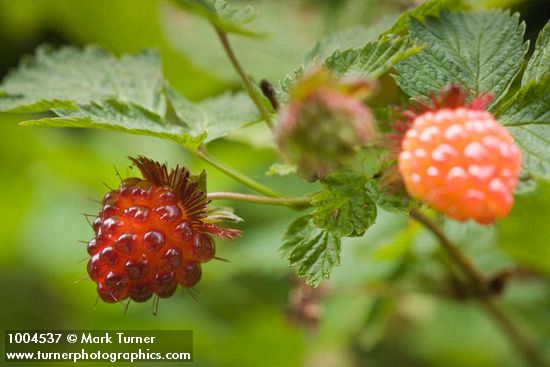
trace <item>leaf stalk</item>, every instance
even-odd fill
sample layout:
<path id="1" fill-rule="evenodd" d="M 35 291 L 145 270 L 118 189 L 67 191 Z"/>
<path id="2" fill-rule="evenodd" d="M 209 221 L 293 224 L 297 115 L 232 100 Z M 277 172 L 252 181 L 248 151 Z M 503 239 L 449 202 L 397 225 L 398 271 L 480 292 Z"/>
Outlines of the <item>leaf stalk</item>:
<path id="1" fill-rule="evenodd" d="M 253 195 L 231 192 L 213 192 L 207 194 L 207 198 L 211 200 L 229 200 L 246 202 L 259 204 L 281 206 L 285 206 L 295 208 L 304 208 L 310 206 L 311 198 L 309 197 L 272 197 Z"/>
<path id="2" fill-rule="evenodd" d="M 262 117 L 269 127 L 273 129 L 273 124 L 270 112 L 268 111 L 263 103 L 260 95 L 254 87 L 252 83 L 240 64 L 230 44 L 226 33 L 218 27 L 214 25 L 217 35 L 232 65 L 240 77 L 244 87 L 253 102 L 256 106 Z"/>
<path id="3" fill-rule="evenodd" d="M 233 168 L 218 160 L 212 156 L 206 151 L 204 147 L 201 147 L 196 150 L 192 151 L 195 156 L 203 160 L 216 168 L 228 176 L 232 178 L 255 191 L 260 193 L 269 197 L 280 197 L 281 195 L 275 191 Z"/>

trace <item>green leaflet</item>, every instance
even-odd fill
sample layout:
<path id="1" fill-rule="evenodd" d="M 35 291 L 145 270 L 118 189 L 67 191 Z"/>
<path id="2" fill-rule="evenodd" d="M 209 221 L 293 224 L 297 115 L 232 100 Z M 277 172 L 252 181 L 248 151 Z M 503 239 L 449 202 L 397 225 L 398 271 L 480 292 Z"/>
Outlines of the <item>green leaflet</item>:
<path id="1" fill-rule="evenodd" d="M 427 18 L 424 23 L 414 18 L 410 18 L 409 29 L 413 41 L 427 46 L 423 51 L 404 60 L 397 64 L 396 68 L 399 74 L 396 79 L 401 88 L 412 97 L 422 95 L 426 96 L 451 84 L 458 84 L 473 95 L 478 95 L 488 92 L 494 93 L 495 98 L 493 106 L 503 97 L 521 68 L 528 44 L 523 42 L 525 24 L 519 22 L 519 15 L 495 10 L 473 13 L 456 13 L 442 12 L 439 18 Z"/>
<path id="2" fill-rule="evenodd" d="M 219 29 L 227 33 L 232 33 L 244 36 L 260 36 L 261 34 L 250 29 L 246 26 L 256 17 L 255 11 L 250 5 L 242 9 L 237 9 L 231 6 L 225 0 L 174 0 L 178 5 L 200 17 L 206 19 Z"/>
<path id="3" fill-rule="evenodd" d="M 294 221 L 289 227 L 284 237 L 281 249 L 288 257 L 291 266 L 297 266 L 299 275 L 305 278 L 307 283 L 312 286 L 318 286 L 323 279 L 329 278 L 333 267 L 340 264 L 341 241 L 339 237 L 327 231 L 318 228 L 313 225 L 310 216 L 303 216 Z"/>
<path id="4" fill-rule="evenodd" d="M 54 110 L 58 117 L 53 117 L 24 121 L 20 125 L 27 126 L 73 127 L 80 128 L 99 128 L 139 135 L 144 135 L 167 139 L 191 148 L 196 148 L 205 137 L 206 133 L 201 133 L 195 136 L 191 135 L 181 126 L 167 124 L 165 120 L 160 116 L 137 105 L 120 102 L 116 100 L 108 100 L 101 102 L 93 102 L 88 105 L 79 105 L 77 110 Z"/>
<path id="5" fill-rule="evenodd" d="M 325 60 L 325 65 L 335 73 L 343 75 L 349 74 L 362 77 L 374 79 L 379 77 L 390 69 L 400 61 L 419 52 L 421 48 L 414 45 L 409 38 L 397 37 L 384 37 L 376 41 L 368 43 L 363 48 L 354 48 L 341 51 L 336 51 Z"/>
<path id="6" fill-rule="evenodd" d="M 518 90 L 514 96 L 500 106 L 496 113 L 497 120 L 509 129 L 515 138 L 518 145 L 523 150 L 523 170 L 527 173 L 536 177 L 550 178 L 550 125 L 550 90 L 550 75 L 546 75 L 539 80 L 532 80 Z"/>
<path id="7" fill-rule="evenodd" d="M 327 35 L 318 40 L 314 46 L 307 52 L 304 61 L 307 64 L 315 60 L 325 60 L 337 50 L 345 50 L 351 48 L 360 48 L 369 42 L 376 40 L 384 30 L 388 28 L 397 18 L 396 14 L 384 15 L 377 21 L 367 26 L 356 26 L 351 28 L 347 28 Z"/>
<path id="8" fill-rule="evenodd" d="M 343 76 L 348 75 L 358 76 L 369 79 L 376 79 L 391 69 L 395 64 L 404 59 L 419 52 L 422 49 L 413 44 L 408 37 L 387 36 L 376 41 L 370 42 L 359 48 L 352 48 L 345 50 L 336 50 L 324 60 L 314 60 L 322 62 L 329 69 L 334 72 Z M 290 88 L 296 79 L 301 76 L 306 69 L 311 65 L 306 66 L 302 65 L 299 69 L 288 75 L 280 82 L 280 96 L 284 98 L 285 94 Z"/>
<path id="9" fill-rule="evenodd" d="M 538 124 L 550 124 L 550 75 L 548 75 L 538 80 L 533 80 L 529 82 L 516 92 L 516 94 L 503 104 L 496 113 L 499 122 L 508 127 L 514 126 Z"/>
<path id="10" fill-rule="evenodd" d="M 406 32 L 408 23 L 411 18 L 415 18 L 423 22 L 428 16 L 438 16 L 441 11 L 446 10 L 467 10 L 468 6 L 463 0 L 427 0 L 417 7 L 402 14 L 396 21 L 393 26 L 388 29 L 384 34 L 400 34 Z"/>
<path id="11" fill-rule="evenodd" d="M 408 215 L 411 209 L 418 205 L 417 201 L 410 197 L 404 188 L 394 189 L 392 187 L 384 188 L 380 179 L 371 179 L 367 184 L 367 186 L 369 193 L 379 207 L 389 212 L 404 215 Z"/>
<path id="12" fill-rule="evenodd" d="M 533 80 L 539 80 L 550 72 L 550 22 L 548 22 L 541 31 L 537 39 L 534 52 L 528 63 L 522 79 L 522 86 Z"/>
<path id="13" fill-rule="evenodd" d="M 188 100 L 182 96 L 173 88 L 167 87 L 166 93 L 169 101 L 175 113 L 185 127 L 187 132 L 193 136 L 197 136 L 205 132 L 207 135 L 205 141 L 206 143 L 222 137 L 237 129 L 254 123 L 260 121 L 260 117 L 256 108 L 246 93 L 227 93 L 195 103 Z"/>
<path id="14" fill-rule="evenodd" d="M 15 112 L 43 112 L 52 108 L 75 109 L 77 104 L 85 104 L 106 99 L 115 99 L 121 102 L 134 104 L 160 115 L 165 113 L 165 100 L 162 92 L 163 80 L 159 55 L 155 51 L 146 50 L 139 53 L 116 58 L 100 48 L 92 46 L 81 49 L 70 47 L 55 49 L 45 46 L 38 48 L 34 56 L 23 59 L 18 68 L 8 74 L 4 79 L 1 86 L 6 95 L 0 97 L 0 110 Z"/>
<path id="15" fill-rule="evenodd" d="M 117 58 L 96 47 L 81 49 L 66 46 L 57 50 L 41 46 L 34 57 L 24 61 L 4 79 L 0 96 L 0 110 L 15 112 L 36 112 L 51 111 L 57 116 L 22 122 L 26 126 L 41 126 L 99 128 L 168 139 L 194 150 L 201 142 L 209 142 L 226 135 L 236 129 L 259 121 L 258 114 L 253 104 L 244 93 L 225 94 L 197 102 L 191 102 L 166 85 L 162 75 L 159 56 L 156 52 L 148 51 Z M 167 98 L 173 109 L 167 112 Z"/>
<path id="16" fill-rule="evenodd" d="M 369 227 L 374 224 L 377 213 L 376 205 L 369 195 L 366 185 L 366 180 L 364 176 L 350 172 L 337 172 L 330 175 L 323 183 L 325 190 L 318 193 L 313 196 L 312 201 L 314 208 L 312 215 L 313 221 L 316 226 L 335 234 L 340 237 L 355 237 L 362 236 Z"/>

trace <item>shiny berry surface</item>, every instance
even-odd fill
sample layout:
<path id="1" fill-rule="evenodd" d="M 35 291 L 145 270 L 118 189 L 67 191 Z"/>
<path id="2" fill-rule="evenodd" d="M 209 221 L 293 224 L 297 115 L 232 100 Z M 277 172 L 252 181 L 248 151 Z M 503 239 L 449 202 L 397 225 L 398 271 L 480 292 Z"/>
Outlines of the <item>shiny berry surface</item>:
<path id="1" fill-rule="evenodd" d="M 95 236 L 88 244 L 87 251 L 91 257 L 87 267 L 89 276 L 97 285 L 97 292 L 102 300 L 109 303 L 116 302 L 129 298 L 137 302 L 147 301 L 155 294 L 162 298 L 170 297 L 176 290 L 179 285 L 190 287 L 196 284 L 201 276 L 201 263 L 208 261 L 214 257 L 214 243 L 210 235 L 201 230 L 201 222 L 186 213 L 186 209 L 172 188 L 166 185 L 155 185 L 148 181 L 137 178 L 130 178 L 123 181 L 118 189 L 107 193 L 102 201 L 102 208 L 93 224 Z"/>
<path id="2" fill-rule="evenodd" d="M 482 224 L 489 224 L 509 214 L 513 203 L 513 192 L 517 184 L 521 163 L 521 153 L 509 132 L 494 119 L 493 115 L 488 112 L 464 108 L 449 109 L 444 108 L 437 111 L 424 113 L 416 118 L 401 144 L 401 152 L 399 156 L 399 170 L 410 195 L 426 203 L 436 210 L 458 220 L 472 219 Z"/>

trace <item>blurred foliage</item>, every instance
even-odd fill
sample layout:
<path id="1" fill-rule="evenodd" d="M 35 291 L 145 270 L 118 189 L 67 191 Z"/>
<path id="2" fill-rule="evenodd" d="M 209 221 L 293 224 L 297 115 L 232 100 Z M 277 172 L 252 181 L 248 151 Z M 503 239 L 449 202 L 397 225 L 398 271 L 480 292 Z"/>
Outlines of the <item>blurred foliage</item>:
<path id="1" fill-rule="evenodd" d="M 93 234 L 81 213 L 93 214 L 99 209 L 92 199 L 101 197 L 105 186 L 117 183 L 113 164 L 125 175 L 134 175 L 125 156 L 143 154 L 158 160 L 189 165 L 193 171 L 208 168 L 210 190 L 247 190 L 217 171 L 193 159 L 178 146 L 153 138 L 93 131 L 22 128 L 15 124 L 26 116 L 0 115 L 0 200 L 2 207 L 0 226 L 1 326 L 5 329 L 62 328 L 117 329 L 194 329 L 195 366 L 500 366 L 524 366 L 495 325 L 473 304 L 463 302 L 450 276 L 445 258 L 431 235 L 405 218 L 381 210 L 376 223 L 363 237 L 343 240 L 341 266 L 336 268 L 321 301 L 322 316 L 316 329 L 307 331 L 286 318 L 288 293 L 293 286 L 292 274 L 278 249 L 284 230 L 299 214 L 284 208 L 259 209 L 251 204 L 235 204 L 235 212 L 246 221 L 238 226 L 245 230 L 242 241 L 218 243 L 218 255 L 231 262 L 212 261 L 205 266 L 197 302 L 188 294 L 161 301 L 159 316 L 152 316 L 151 304 L 132 304 L 125 315 L 121 305 L 94 304 L 96 293 L 91 281 L 74 282 L 85 276 L 86 247 L 77 240 L 86 240 Z M 160 50 L 167 78 L 180 93 L 194 100 L 215 95 L 227 88 L 238 89 L 238 83 L 205 22 L 177 11 L 172 2 L 157 0 L 106 0 L 86 1 L 64 0 L 0 0 L 0 76 L 41 43 L 82 45 L 94 42 L 118 54 L 152 47 Z M 527 272 L 511 282 L 503 301 L 515 320 L 522 321 L 549 353 L 550 347 L 550 284 L 545 276 L 550 273 L 549 227 L 550 188 L 542 182 L 536 191 L 519 198 L 511 216 L 499 224 L 498 230 L 447 221 L 443 226 L 483 271 L 492 272 L 509 268 L 516 260 Z M 236 53 L 253 77 L 276 80 L 298 67 L 321 36 L 351 27 L 368 27 L 385 21 L 413 5 L 407 0 L 296 0 L 278 1 L 249 1 L 258 11 L 256 22 L 267 38 L 235 40 Z M 307 185 L 292 177 L 264 176 L 277 155 L 270 149 L 246 143 L 265 137 L 267 130 L 257 127 L 227 141 L 217 141 L 210 148 L 212 154 L 289 195 L 304 193 Z M 475 6 L 508 6 L 520 11 L 532 42 L 548 18 L 546 1 L 486 0 Z M 396 100 L 395 91 L 382 91 L 382 100 Z"/>

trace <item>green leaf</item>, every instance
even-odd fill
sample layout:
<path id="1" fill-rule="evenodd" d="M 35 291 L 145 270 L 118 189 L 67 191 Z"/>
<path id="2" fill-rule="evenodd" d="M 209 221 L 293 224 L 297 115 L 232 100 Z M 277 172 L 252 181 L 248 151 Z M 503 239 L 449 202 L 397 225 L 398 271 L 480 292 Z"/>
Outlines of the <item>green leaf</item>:
<path id="1" fill-rule="evenodd" d="M 539 80 L 550 72 L 550 22 L 544 26 L 537 39 L 534 51 L 528 63 L 522 79 L 522 86 L 533 80 Z"/>
<path id="2" fill-rule="evenodd" d="M 499 237 L 498 244 L 502 249 L 516 261 L 523 266 L 550 275 L 550 246 L 548 246 L 548 238 L 550 238 L 550 228 L 548 225 L 548 218 L 550 218 L 550 186 L 549 182 L 539 181 L 537 191 L 516 198 L 514 206 L 511 213 L 507 218 L 498 221 Z"/>
<path id="3" fill-rule="evenodd" d="M 209 142 L 224 136 L 237 129 L 254 123 L 260 121 L 260 117 L 256 108 L 246 93 L 242 92 L 233 94 L 229 93 L 224 94 L 195 103 L 186 99 L 175 90 L 167 86 L 167 97 L 175 113 L 188 133 L 193 136 L 199 136 L 206 133 L 206 138 L 204 142 Z"/>
<path id="4" fill-rule="evenodd" d="M 495 95 L 494 106 L 508 90 L 513 80 L 521 68 L 529 44 L 523 42 L 525 23 L 519 23 L 519 15 L 496 10 L 474 13 L 456 13 L 442 12 L 439 19 L 428 17 L 424 23 L 414 18 L 410 19 L 409 30 L 414 42 L 427 45 L 423 51 L 400 62 L 396 67 L 399 74 L 396 79 L 401 88 L 413 98 L 420 95 L 429 96 L 433 91 L 437 91 L 451 84 L 458 84 L 475 96 L 488 92 Z"/>
<path id="5" fill-rule="evenodd" d="M 422 49 L 413 45 L 410 39 L 401 37 L 383 37 L 380 40 L 368 43 L 363 48 L 354 48 L 341 51 L 337 51 L 327 58 L 325 65 L 334 72 L 343 75 L 349 74 L 374 79 L 379 77 L 390 69 L 400 61 L 419 52 Z"/>
<path id="6" fill-rule="evenodd" d="M 139 106 L 114 100 L 108 100 L 101 102 L 93 102 L 88 105 L 79 105 L 77 110 L 53 110 L 59 116 L 21 122 L 22 126 L 41 126 L 87 128 L 98 128 L 118 131 L 132 134 L 152 136 L 174 141 L 190 148 L 195 148 L 206 137 L 206 133 L 201 133 L 195 136 L 191 135 L 181 126 L 169 124 L 160 116 Z"/>
<path id="7" fill-rule="evenodd" d="M 204 140 L 208 142 L 224 136 L 235 129 L 259 121 L 258 114 L 253 104 L 244 93 L 226 94 L 199 102 L 190 102 L 166 85 L 162 76 L 159 57 L 155 52 L 147 51 L 134 55 L 128 55 L 118 59 L 95 47 L 88 47 L 82 50 L 66 47 L 55 51 L 48 48 L 39 48 L 34 59 L 26 60 L 4 80 L 0 97 L 0 109 L 21 112 L 40 112 L 50 110 L 57 116 L 21 123 L 27 126 L 51 126 L 100 128 L 168 139 L 194 150 Z M 173 110 L 167 115 L 166 94 L 172 105 Z"/>
<path id="8" fill-rule="evenodd" d="M 518 145 L 523 150 L 523 169 L 527 174 L 550 179 L 550 126 L 550 82 L 550 75 L 547 75 L 538 81 L 533 79 L 524 86 L 511 98 L 500 107 L 496 113 L 497 120 L 509 129 L 515 138 Z"/>
<path id="9" fill-rule="evenodd" d="M 247 6 L 242 9 L 237 9 L 231 6 L 225 0 L 175 0 L 180 6 L 196 15 L 205 19 L 212 23 L 214 26 L 227 33 L 232 33 L 247 36 L 260 36 L 261 34 L 254 31 L 247 27 L 249 23 L 253 21 L 256 16 L 255 10 L 251 6 Z"/>
<path id="10" fill-rule="evenodd" d="M 516 92 L 516 94 L 500 107 L 496 113 L 499 122 L 508 127 L 515 126 L 538 124 L 550 124 L 550 75 L 548 75 L 538 81 L 536 80 L 531 81 Z"/>
<path id="11" fill-rule="evenodd" d="M 367 186 L 369 193 L 379 207 L 389 212 L 404 215 L 408 215 L 411 209 L 418 206 L 418 202 L 409 196 L 405 189 L 400 187 L 384 187 L 380 179 L 373 179 L 368 181 Z"/>
<path id="12" fill-rule="evenodd" d="M 391 14 L 382 16 L 367 27 L 363 26 L 356 26 L 331 33 L 319 39 L 313 47 L 307 53 L 304 60 L 306 64 L 316 60 L 325 60 L 333 53 L 338 50 L 343 50 L 351 48 L 360 48 L 369 42 L 376 40 L 385 29 L 395 22 L 397 15 Z"/>
<path id="13" fill-rule="evenodd" d="M 312 286 L 316 286 L 320 284 L 323 279 L 328 279 L 334 266 L 340 265 L 341 241 L 339 237 L 327 231 L 322 230 L 314 226 L 310 216 L 304 216 L 299 218 L 290 225 L 284 237 L 281 249 L 288 257 L 291 266 L 297 266 L 299 275 L 305 278 L 307 283 Z"/>
<path id="14" fill-rule="evenodd" d="M 1 86 L 5 95 L 0 96 L 0 110 L 15 112 L 42 112 L 53 108 L 76 109 L 78 104 L 87 104 L 93 101 L 98 102 L 107 99 L 115 99 L 121 102 L 133 104 L 160 115 L 165 113 L 165 102 L 162 91 L 163 81 L 159 56 L 155 51 L 144 51 L 137 54 L 116 58 L 100 48 L 91 46 L 81 49 L 66 47 L 55 49 L 48 47 L 39 47 L 34 56 L 23 59 L 18 68 L 5 77 Z"/>
<path id="15" fill-rule="evenodd" d="M 429 16 L 438 16 L 441 11 L 446 10 L 467 10 L 467 6 L 465 2 L 460 0 L 427 0 L 420 5 L 413 9 L 403 13 L 397 20 L 393 26 L 387 30 L 384 34 L 388 34 L 392 33 L 397 34 L 405 33 L 407 30 L 407 26 L 410 19 L 413 18 L 423 21 Z"/>
<path id="16" fill-rule="evenodd" d="M 376 41 L 370 42 L 362 47 L 335 51 L 325 60 L 319 60 L 328 68 L 332 71 L 343 76 L 350 75 L 366 78 L 376 79 L 389 70 L 400 61 L 422 50 L 411 43 L 409 38 L 388 36 Z M 286 94 L 292 86 L 296 79 L 299 78 L 310 65 L 303 65 L 298 69 L 288 75 L 279 83 L 280 87 L 279 96 L 283 101 L 286 97 Z"/>
<path id="17" fill-rule="evenodd" d="M 348 172 L 337 172 L 332 174 L 323 181 L 325 190 L 312 196 L 312 204 L 314 207 L 312 214 L 313 221 L 317 227 L 324 229 L 340 237 L 355 237 L 362 236 L 369 227 L 374 224 L 377 213 L 377 209 L 375 204 L 369 195 L 366 185 L 366 180 L 364 176 L 356 173 Z"/>

